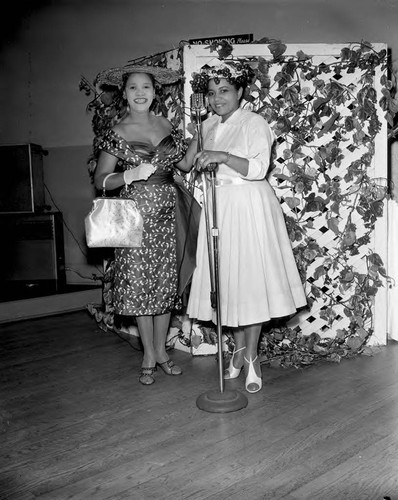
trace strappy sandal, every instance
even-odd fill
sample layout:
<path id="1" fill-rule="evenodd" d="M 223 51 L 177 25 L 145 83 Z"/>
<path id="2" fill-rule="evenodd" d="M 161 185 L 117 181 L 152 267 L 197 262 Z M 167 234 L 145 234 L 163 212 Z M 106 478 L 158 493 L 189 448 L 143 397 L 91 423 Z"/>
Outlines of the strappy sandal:
<path id="1" fill-rule="evenodd" d="M 162 363 L 158 363 L 159 367 L 168 375 L 174 376 L 181 375 L 182 373 L 182 369 L 171 360 L 170 359 Z"/>
<path id="2" fill-rule="evenodd" d="M 152 367 L 142 367 L 141 370 L 139 378 L 139 382 L 144 385 L 150 385 L 154 383 L 155 382 L 154 373 L 156 370 L 156 366 Z"/>
<path id="3" fill-rule="evenodd" d="M 257 355 L 253 361 L 250 357 L 249 361 L 245 356 L 244 360 L 249 364 L 248 371 L 245 383 L 245 388 L 247 392 L 251 393 L 255 393 L 261 390 L 262 386 L 262 378 L 257 375 L 254 368 L 254 364 L 258 357 Z"/>
<path id="4" fill-rule="evenodd" d="M 240 368 L 236 368 L 233 364 L 235 354 L 245 349 L 247 347 L 245 346 L 241 348 L 233 351 L 233 353 L 229 363 L 229 367 L 224 371 L 224 379 L 227 380 L 238 378 L 240 374 L 243 367 L 243 363 Z"/>

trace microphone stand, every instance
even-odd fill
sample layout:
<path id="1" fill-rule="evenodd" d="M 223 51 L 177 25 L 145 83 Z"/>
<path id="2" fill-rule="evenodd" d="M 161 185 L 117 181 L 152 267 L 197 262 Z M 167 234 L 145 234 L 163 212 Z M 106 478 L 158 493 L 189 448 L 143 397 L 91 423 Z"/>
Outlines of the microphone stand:
<path id="1" fill-rule="evenodd" d="M 211 290 L 210 294 L 212 307 L 214 308 L 213 304 L 218 292 L 218 288 L 216 284 L 214 266 L 215 260 L 213 256 L 213 252 L 211 242 L 211 230 L 210 221 L 209 204 L 207 195 L 208 191 L 208 185 L 206 176 L 203 170 L 201 174 L 203 193 L 203 204 L 205 216 L 206 229 L 208 253 L 210 277 L 210 284 Z M 197 151 L 199 152 L 203 151 L 202 126 L 202 121 L 200 111 L 200 109 L 196 109 L 196 129 L 198 141 Z"/>
<path id="2" fill-rule="evenodd" d="M 236 411 L 246 407 L 248 403 L 246 396 L 235 390 L 225 390 L 223 359 L 221 309 L 219 285 L 219 248 L 218 244 L 219 236 L 219 230 L 217 224 L 216 185 L 216 176 L 215 172 L 217 165 L 212 163 L 212 168 L 209 173 L 211 186 L 212 218 L 213 225 L 210 228 L 210 215 L 209 204 L 207 196 L 208 190 L 208 184 L 205 172 L 201 172 L 203 192 L 203 206 L 205 213 L 206 230 L 209 262 L 210 280 L 210 300 L 212 308 L 216 310 L 217 341 L 218 343 L 218 359 L 219 391 L 211 390 L 199 396 L 196 401 L 197 407 L 202 410 L 215 413 L 224 413 Z M 203 151 L 202 129 L 202 125 L 200 109 L 196 107 L 195 111 L 196 125 L 196 129 L 198 141 L 198 152 Z"/>

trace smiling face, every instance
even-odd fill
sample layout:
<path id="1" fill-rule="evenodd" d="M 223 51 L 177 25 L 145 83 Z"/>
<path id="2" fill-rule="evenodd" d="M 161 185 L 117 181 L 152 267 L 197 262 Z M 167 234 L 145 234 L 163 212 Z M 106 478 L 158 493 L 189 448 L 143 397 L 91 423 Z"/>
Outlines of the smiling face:
<path id="1" fill-rule="evenodd" d="M 222 122 L 225 122 L 239 107 L 239 103 L 243 90 L 242 88 L 237 89 L 225 79 L 221 78 L 217 84 L 212 78 L 209 82 L 207 95 L 209 103 L 214 112 L 218 115 L 222 117 Z"/>
<path id="2" fill-rule="evenodd" d="M 139 112 L 146 112 L 150 107 L 153 101 L 155 94 L 155 89 L 153 80 L 150 75 L 143 73 L 133 73 L 128 76 L 124 90 L 124 95 L 127 100 L 131 110 Z"/>

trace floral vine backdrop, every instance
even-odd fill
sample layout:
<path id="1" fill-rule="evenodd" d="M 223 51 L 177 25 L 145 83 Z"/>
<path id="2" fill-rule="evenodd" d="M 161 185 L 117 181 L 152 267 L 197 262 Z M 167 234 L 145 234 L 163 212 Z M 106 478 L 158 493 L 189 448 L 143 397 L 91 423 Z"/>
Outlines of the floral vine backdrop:
<path id="1" fill-rule="evenodd" d="M 388 286 L 389 280 L 381 257 L 370 249 L 377 220 L 382 217 L 388 190 L 387 179 L 373 177 L 375 141 L 385 122 L 391 136 L 395 133 L 394 118 L 398 110 L 395 75 L 391 70 L 387 50 L 378 51 L 368 42 L 355 43 L 343 48 L 338 58 L 316 58 L 299 51 L 293 56 L 285 55 L 286 45 L 280 41 L 266 38 L 253 43 L 267 44 L 271 58 L 234 56 L 234 47 L 225 42 L 207 47 L 208 52 L 219 59 L 233 59 L 250 64 L 255 76 L 244 94 L 242 105 L 260 114 L 269 122 L 277 138 L 276 153 L 269 179 L 280 199 L 296 260 L 308 296 L 308 309 L 305 324 L 284 321 L 265 326 L 260 342 L 260 352 L 263 363 L 284 366 L 304 366 L 320 359 L 335 361 L 366 352 L 368 341 L 374 331 L 374 300 L 380 288 Z M 118 89 L 101 85 L 100 73 L 92 86 L 84 77 L 79 88 L 92 98 L 87 109 L 93 113 L 94 152 L 88 163 L 90 176 L 95 169 L 98 143 L 104 131 L 122 116 L 124 109 Z M 202 343 L 216 345 L 217 336 L 213 326 L 189 322 L 184 316 L 175 315 L 171 324 L 176 333 L 170 341 L 196 348 Z M 169 118 L 182 129 L 187 111 L 184 104 L 183 83 L 165 87 L 157 110 Z M 112 329 L 111 283 L 112 263 L 110 259 L 104 277 L 104 304 L 93 312 L 100 323 Z M 183 71 L 183 50 L 186 44 L 182 42 L 179 49 L 133 61 L 169 67 Z M 232 350 L 232 338 L 226 329 L 225 334 L 226 345 Z M 333 239 L 333 245 L 328 245 L 328 240 Z"/>

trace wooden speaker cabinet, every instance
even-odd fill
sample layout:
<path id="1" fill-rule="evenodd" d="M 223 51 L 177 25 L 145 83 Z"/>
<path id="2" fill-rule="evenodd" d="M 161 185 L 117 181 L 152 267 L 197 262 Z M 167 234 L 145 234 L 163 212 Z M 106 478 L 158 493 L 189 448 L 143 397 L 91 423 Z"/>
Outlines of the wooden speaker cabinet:
<path id="1" fill-rule="evenodd" d="M 0 145 L 0 170 L 1 174 L 0 191 L 0 213 L 33 213 L 37 210 L 42 212 L 45 202 L 43 172 L 43 155 L 48 154 L 41 147 L 35 144 L 23 144 L 19 145 Z"/>
<path id="2" fill-rule="evenodd" d="M 66 282 L 64 250 L 63 225 L 63 219 L 60 211 L 40 214 L 0 214 L 0 229 L 2 236 L 2 243 L 0 247 L 1 264 L 0 269 L 0 285 L 2 295 L 7 294 L 7 290 L 14 295 L 19 290 L 24 296 L 30 291 L 40 290 L 54 293 L 62 291 L 65 287 Z"/>

